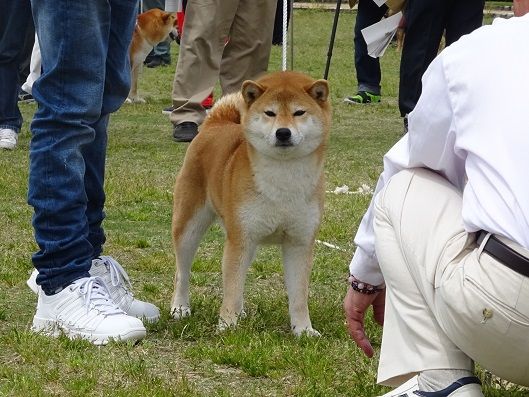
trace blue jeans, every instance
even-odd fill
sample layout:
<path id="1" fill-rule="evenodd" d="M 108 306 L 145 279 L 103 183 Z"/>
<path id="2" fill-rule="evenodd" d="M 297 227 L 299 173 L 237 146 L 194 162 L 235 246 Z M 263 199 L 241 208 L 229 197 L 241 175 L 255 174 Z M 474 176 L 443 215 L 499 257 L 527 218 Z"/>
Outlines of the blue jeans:
<path id="1" fill-rule="evenodd" d="M 19 66 L 24 54 L 24 44 L 27 33 L 33 35 L 31 11 L 29 0 L 0 0 L 0 36 L 0 128 L 9 128 L 19 133 L 22 123 L 22 117 L 17 104 L 19 88 Z"/>
<path id="2" fill-rule="evenodd" d="M 43 72 L 33 87 L 33 95 L 39 106 L 31 125 L 30 164 L 28 203 L 34 207 L 33 226 L 39 251 L 33 255 L 33 264 L 39 271 L 37 282 L 47 294 L 57 291 L 79 278 L 88 276 L 92 259 L 100 255 L 105 239 L 103 228 L 105 194 L 103 189 L 109 114 L 119 109 L 129 92 L 130 72 L 128 49 L 134 27 L 138 0 L 94 0 L 86 1 L 50 0 L 31 0 L 33 15 L 40 44 Z"/>
<path id="3" fill-rule="evenodd" d="M 361 30 L 381 20 L 387 10 L 387 6 L 383 4 L 380 8 L 373 0 L 360 0 L 358 3 L 358 8 L 354 32 L 354 54 L 355 66 L 357 77 L 358 87 L 358 91 L 366 91 L 380 96 L 381 90 L 381 71 L 379 58 L 374 58 L 368 55 L 367 45 L 363 36 Z"/>

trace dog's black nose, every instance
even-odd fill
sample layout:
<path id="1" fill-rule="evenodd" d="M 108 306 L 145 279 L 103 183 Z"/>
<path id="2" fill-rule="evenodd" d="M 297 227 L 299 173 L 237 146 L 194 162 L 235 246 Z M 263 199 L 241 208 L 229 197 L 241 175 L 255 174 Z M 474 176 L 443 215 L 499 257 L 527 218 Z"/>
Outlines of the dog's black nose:
<path id="1" fill-rule="evenodd" d="M 276 136 L 277 140 L 281 142 L 285 142 L 289 140 L 291 137 L 291 133 L 290 129 L 286 128 L 280 128 L 276 130 Z"/>

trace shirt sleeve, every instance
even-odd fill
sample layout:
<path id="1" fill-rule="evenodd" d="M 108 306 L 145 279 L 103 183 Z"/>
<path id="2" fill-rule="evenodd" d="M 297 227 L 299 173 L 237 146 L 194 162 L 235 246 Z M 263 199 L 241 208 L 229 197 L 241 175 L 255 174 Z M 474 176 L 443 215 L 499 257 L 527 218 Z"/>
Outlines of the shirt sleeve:
<path id="1" fill-rule="evenodd" d="M 384 168 L 378 180 L 372 200 L 362 220 L 354 240 L 357 248 L 349 266 L 350 273 L 360 280 L 373 285 L 380 285 L 383 281 L 383 276 L 380 270 L 375 251 L 375 238 L 373 229 L 374 209 L 373 211 L 374 200 L 393 175 L 406 168 L 426 167 L 438 172 L 444 176 L 456 186 L 462 187 L 464 183 L 464 162 L 455 149 L 456 124 L 451 101 L 449 86 L 445 74 L 442 56 L 438 56 L 432 63 L 424 75 L 422 94 L 414 110 L 409 116 L 409 132 L 390 149 L 384 157 L 383 162 Z"/>

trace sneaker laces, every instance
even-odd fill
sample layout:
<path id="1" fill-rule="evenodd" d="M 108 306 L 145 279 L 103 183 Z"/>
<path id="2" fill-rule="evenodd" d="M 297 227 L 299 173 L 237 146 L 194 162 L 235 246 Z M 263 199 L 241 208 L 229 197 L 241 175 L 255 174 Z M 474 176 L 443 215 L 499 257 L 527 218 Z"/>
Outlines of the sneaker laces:
<path id="1" fill-rule="evenodd" d="M 88 313 L 91 308 L 96 309 L 103 314 L 108 315 L 124 314 L 124 312 L 114 303 L 110 297 L 110 293 L 102 278 L 97 276 L 83 279 L 83 281 L 73 284 L 78 286 L 79 292 L 84 299 L 84 304 L 86 307 Z"/>
<path id="2" fill-rule="evenodd" d="M 128 275 L 124 269 L 116 260 L 109 256 L 101 256 L 100 258 L 105 265 L 107 265 L 110 271 L 110 276 L 111 282 L 113 287 L 119 287 L 123 283 L 126 285 L 125 290 L 132 296 L 132 286 Z"/>

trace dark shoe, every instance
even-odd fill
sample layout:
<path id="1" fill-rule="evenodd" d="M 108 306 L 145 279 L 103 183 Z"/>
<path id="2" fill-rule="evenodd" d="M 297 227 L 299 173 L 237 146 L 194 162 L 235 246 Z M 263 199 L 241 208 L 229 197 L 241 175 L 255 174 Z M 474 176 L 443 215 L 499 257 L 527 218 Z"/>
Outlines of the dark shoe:
<path id="1" fill-rule="evenodd" d="M 170 59 L 164 58 L 160 56 L 154 56 L 150 62 L 145 65 L 149 68 L 155 68 L 161 66 L 165 66 L 170 64 Z"/>
<path id="2" fill-rule="evenodd" d="M 151 51 L 147 56 L 144 61 L 143 64 L 146 65 L 151 62 L 152 62 L 155 56 L 154 53 L 154 51 Z"/>
<path id="3" fill-rule="evenodd" d="M 30 103 L 34 102 L 34 99 L 32 95 L 23 90 L 20 90 L 18 97 L 18 102 L 25 103 Z"/>
<path id="4" fill-rule="evenodd" d="M 178 124 L 174 127 L 173 134 L 173 139 L 178 142 L 191 142 L 195 137 L 198 133 L 198 125 L 193 122 L 183 122 Z"/>

